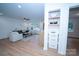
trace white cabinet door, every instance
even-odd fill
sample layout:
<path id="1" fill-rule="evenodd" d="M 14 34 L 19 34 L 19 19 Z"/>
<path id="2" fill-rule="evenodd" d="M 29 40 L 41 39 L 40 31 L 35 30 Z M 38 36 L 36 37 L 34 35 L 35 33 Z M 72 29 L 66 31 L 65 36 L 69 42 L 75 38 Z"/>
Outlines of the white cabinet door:
<path id="1" fill-rule="evenodd" d="M 56 31 L 50 31 L 49 34 L 49 48 L 52 48 L 57 49 L 58 39 L 58 32 Z"/>

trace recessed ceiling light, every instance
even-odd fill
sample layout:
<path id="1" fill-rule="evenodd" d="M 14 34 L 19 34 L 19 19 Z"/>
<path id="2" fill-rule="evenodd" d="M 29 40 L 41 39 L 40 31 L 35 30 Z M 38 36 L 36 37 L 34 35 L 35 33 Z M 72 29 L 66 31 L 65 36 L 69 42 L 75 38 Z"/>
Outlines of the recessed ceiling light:
<path id="1" fill-rule="evenodd" d="M 4 13 L 0 13 L 0 16 L 4 15 L 2 14 Z"/>
<path id="2" fill-rule="evenodd" d="M 23 6 L 19 5 L 18 4 L 18 8 L 21 8 Z"/>

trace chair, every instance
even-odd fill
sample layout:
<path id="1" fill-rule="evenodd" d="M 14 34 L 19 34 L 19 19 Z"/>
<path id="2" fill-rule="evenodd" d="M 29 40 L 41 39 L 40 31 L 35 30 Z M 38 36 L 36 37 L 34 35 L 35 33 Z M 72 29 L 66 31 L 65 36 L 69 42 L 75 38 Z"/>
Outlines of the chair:
<path id="1" fill-rule="evenodd" d="M 13 42 L 23 39 L 23 35 L 18 33 L 19 32 L 11 32 L 9 38 L 9 40 Z"/>

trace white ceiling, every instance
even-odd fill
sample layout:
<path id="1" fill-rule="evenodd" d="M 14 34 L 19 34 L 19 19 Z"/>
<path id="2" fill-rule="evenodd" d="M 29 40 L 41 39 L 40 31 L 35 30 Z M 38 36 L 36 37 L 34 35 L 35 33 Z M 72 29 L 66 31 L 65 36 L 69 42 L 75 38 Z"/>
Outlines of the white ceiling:
<path id="1" fill-rule="evenodd" d="M 44 4 L 40 3 L 22 3 L 24 4 L 20 3 L 22 4 L 16 3 L 0 3 L 0 13 L 3 13 L 3 16 L 6 16 L 19 19 L 23 19 L 24 17 L 28 18 L 32 20 L 39 20 L 37 19 L 43 20 L 44 18 Z M 22 8 L 18 8 L 18 5 L 21 5 Z"/>

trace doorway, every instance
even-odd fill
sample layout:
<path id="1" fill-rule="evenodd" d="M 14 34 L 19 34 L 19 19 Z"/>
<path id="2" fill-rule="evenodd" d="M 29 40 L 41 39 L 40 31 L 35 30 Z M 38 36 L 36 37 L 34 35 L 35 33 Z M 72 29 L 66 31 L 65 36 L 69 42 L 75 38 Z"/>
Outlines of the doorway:
<path id="1" fill-rule="evenodd" d="M 68 41 L 67 46 L 67 55 L 70 56 L 74 56 L 72 55 L 77 56 L 79 55 L 79 7 L 74 7 L 76 8 L 70 8 L 69 11 L 69 18 L 68 31 L 68 36 L 67 39 L 68 37 L 67 43 Z"/>

